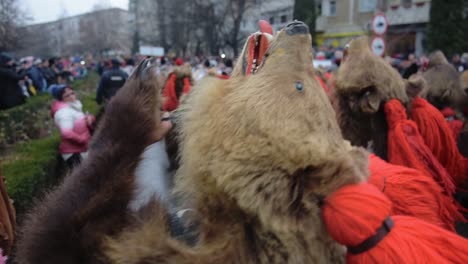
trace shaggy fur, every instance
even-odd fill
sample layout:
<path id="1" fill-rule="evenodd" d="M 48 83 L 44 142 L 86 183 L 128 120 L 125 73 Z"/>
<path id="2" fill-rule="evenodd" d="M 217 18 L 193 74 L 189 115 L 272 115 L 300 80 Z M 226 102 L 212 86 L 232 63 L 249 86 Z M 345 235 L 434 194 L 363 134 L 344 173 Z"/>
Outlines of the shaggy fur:
<path id="1" fill-rule="evenodd" d="M 383 109 L 384 103 L 391 99 L 399 99 L 403 104 L 407 105 L 409 100 L 406 90 L 406 84 L 395 69 L 394 69 L 380 57 L 374 55 L 369 48 L 369 42 L 367 37 L 361 37 L 352 41 L 349 46 L 347 52 L 347 56 L 337 73 L 335 81 L 335 94 L 331 97 L 337 114 L 337 118 L 341 128 L 343 135 L 346 139 L 350 140 L 353 145 L 362 146 L 367 146 L 371 141 L 373 150 L 380 158 L 386 159 L 386 136 L 387 126 L 385 116 Z"/>
<path id="2" fill-rule="evenodd" d="M 154 143 L 160 120 L 160 90 L 153 68 L 147 68 L 145 60 L 134 72 L 132 76 L 112 100 L 106 109 L 106 113 L 90 145 L 88 158 L 66 178 L 60 186 L 49 194 L 30 212 L 22 228 L 22 235 L 18 245 L 18 263 L 72 264 L 77 263 L 105 263 L 101 246 L 104 237 L 117 235 L 129 222 L 128 204 L 134 192 L 134 175 L 139 159 L 147 146 Z"/>
<path id="3" fill-rule="evenodd" d="M 323 90 L 314 77 L 310 35 L 288 35 L 281 30 L 270 44 L 263 66 L 255 74 L 247 76 L 239 74 L 227 81 L 217 80 L 206 81 L 194 89 L 182 106 L 180 112 L 181 166 L 177 173 L 176 191 L 190 198 L 201 219 L 200 238 L 198 245 L 191 248 L 169 237 L 165 225 L 164 210 L 156 203 L 154 207 L 156 211 L 149 214 L 149 218 L 141 218 L 142 224 L 131 228 L 116 239 L 110 239 L 107 245 L 109 258 L 115 263 L 344 263 L 344 248 L 333 241 L 326 232 L 320 218 L 319 197 L 327 195 L 344 184 L 360 182 L 367 178 L 367 153 L 361 149 L 353 147 L 341 137 L 339 128 L 333 115 L 333 110 Z M 303 91 L 296 90 L 296 81 L 303 84 Z"/>
<path id="4" fill-rule="evenodd" d="M 463 91 L 466 93 L 468 92 L 468 71 L 464 71 L 462 75 L 461 76 L 461 82 Z"/>
<path id="5" fill-rule="evenodd" d="M 468 97 L 467 97 L 460 81 L 460 75 L 452 65 L 447 60 L 441 51 L 437 51 L 430 55 L 430 62 L 427 71 L 422 75 L 428 84 L 427 88 L 422 91 L 421 96 L 426 99 L 440 110 L 446 107 L 450 107 L 456 110 L 458 119 L 462 117 L 463 109 L 464 107 L 468 106 Z"/>

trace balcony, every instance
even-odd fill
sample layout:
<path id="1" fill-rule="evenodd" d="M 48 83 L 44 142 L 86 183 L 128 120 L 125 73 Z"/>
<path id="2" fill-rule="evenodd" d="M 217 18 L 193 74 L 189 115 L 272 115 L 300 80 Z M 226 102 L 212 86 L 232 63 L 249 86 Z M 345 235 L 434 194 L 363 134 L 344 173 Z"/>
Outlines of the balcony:
<path id="1" fill-rule="evenodd" d="M 397 25 L 413 24 L 422 23 L 426 23 L 429 21 L 430 3 L 426 2 L 419 0 L 421 1 L 416 1 L 412 4 L 408 6 L 403 5 L 393 6 L 385 12 L 390 26 Z"/>

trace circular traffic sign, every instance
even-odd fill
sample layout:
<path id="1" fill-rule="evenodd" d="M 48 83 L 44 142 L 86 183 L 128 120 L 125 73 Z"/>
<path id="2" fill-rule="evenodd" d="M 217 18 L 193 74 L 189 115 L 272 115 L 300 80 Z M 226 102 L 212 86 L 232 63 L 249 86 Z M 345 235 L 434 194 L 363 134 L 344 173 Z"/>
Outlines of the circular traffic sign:
<path id="1" fill-rule="evenodd" d="M 384 39 L 381 37 L 377 36 L 373 38 L 371 44 L 371 48 L 374 54 L 381 57 L 385 54 L 386 45 Z"/>
<path id="2" fill-rule="evenodd" d="M 386 16 L 382 13 L 375 14 L 372 20 L 372 30 L 374 34 L 379 35 L 383 35 L 387 32 L 388 26 L 388 21 Z"/>

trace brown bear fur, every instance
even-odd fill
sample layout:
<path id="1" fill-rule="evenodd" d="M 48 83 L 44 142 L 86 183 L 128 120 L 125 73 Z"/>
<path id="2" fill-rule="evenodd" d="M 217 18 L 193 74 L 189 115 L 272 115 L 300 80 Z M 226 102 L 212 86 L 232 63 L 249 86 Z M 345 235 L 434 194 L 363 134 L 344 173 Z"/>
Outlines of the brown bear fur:
<path id="1" fill-rule="evenodd" d="M 466 94 L 468 91 L 468 71 L 464 71 L 461 76 L 461 83 L 463 91 L 465 91 Z"/>
<path id="2" fill-rule="evenodd" d="M 155 202 L 153 212 L 141 217 L 141 224 L 131 228 L 119 238 L 107 240 L 107 254 L 114 263 L 344 263 L 344 248 L 333 241 L 326 232 L 320 218 L 319 197 L 328 195 L 344 184 L 360 182 L 367 178 L 367 153 L 362 149 L 353 147 L 342 138 L 333 110 L 323 90 L 314 77 L 310 35 L 289 35 L 284 31 L 280 31 L 272 42 L 261 68 L 253 75 L 245 76 L 240 73 L 228 80 L 209 80 L 195 87 L 180 108 L 181 165 L 177 173 L 176 193 L 186 195 L 200 215 L 201 223 L 199 244 L 191 248 L 171 238 L 165 225 L 164 210 Z M 303 90 L 298 92 L 296 82 L 302 82 Z"/>
<path id="3" fill-rule="evenodd" d="M 409 100 L 406 90 L 406 84 L 397 71 L 381 58 L 373 54 L 369 46 L 369 41 L 367 37 L 361 37 L 354 40 L 349 44 L 346 57 L 336 74 L 334 92 L 332 96 L 332 100 L 343 135 L 347 139 L 354 145 L 366 147 L 371 141 L 374 152 L 383 159 L 386 159 L 386 138 L 387 126 L 385 116 L 383 109 L 384 103 L 389 100 L 395 98 L 399 99 L 406 106 Z"/>
<path id="4" fill-rule="evenodd" d="M 61 264 L 86 263 L 106 263 L 101 246 L 104 237 L 118 234 L 122 228 L 128 225 L 130 216 L 127 207 L 134 190 L 134 173 L 140 157 L 147 146 L 153 143 L 160 124 L 160 90 L 153 68 L 148 68 L 145 61 L 134 71 L 133 75 L 110 102 L 100 125 L 90 144 L 88 158 L 67 177 L 61 185 L 45 197 L 29 214 L 22 227 L 22 235 L 18 244 L 17 261 L 24 264 L 33 263 Z"/>
<path id="5" fill-rule="evenodd" d="M 460 75 L 454 67 L 449 63 L 444 55 L 440 50 L 430 54 L 428 70 L 422 74 L 427 83 L 427 88 L 422 91 L 421 96 L 426 99 L 432 104 L 439 109 L 442 109 L 446 107 L 452 107 L 457 113 L 457 117 L 462 118 L 463 108 L 468 106 L 468 97 L 467 97 L 460 81 Z"/>

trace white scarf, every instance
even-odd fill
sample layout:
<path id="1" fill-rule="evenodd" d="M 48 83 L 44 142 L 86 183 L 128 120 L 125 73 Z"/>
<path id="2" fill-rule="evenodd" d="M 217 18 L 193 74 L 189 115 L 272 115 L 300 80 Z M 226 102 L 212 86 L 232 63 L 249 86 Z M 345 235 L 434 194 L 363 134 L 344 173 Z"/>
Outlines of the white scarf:
<path id="1" fill-rule="evenodd" d="M 66 103 L 72 108 L 77 111 L 82 112 L 82 103 L 78 100 L 74 100 L 76 101 Z"/>

